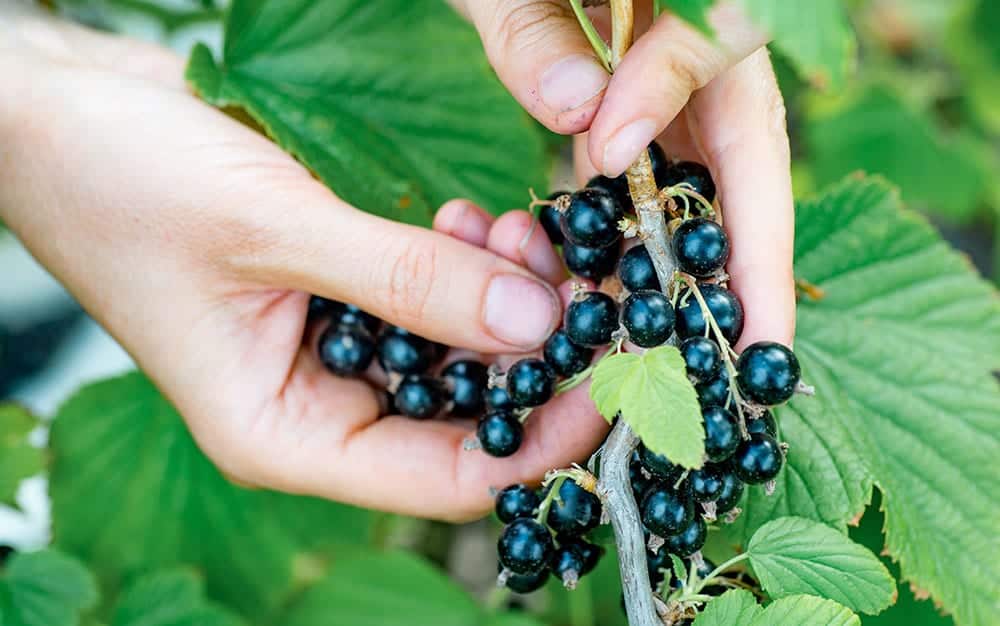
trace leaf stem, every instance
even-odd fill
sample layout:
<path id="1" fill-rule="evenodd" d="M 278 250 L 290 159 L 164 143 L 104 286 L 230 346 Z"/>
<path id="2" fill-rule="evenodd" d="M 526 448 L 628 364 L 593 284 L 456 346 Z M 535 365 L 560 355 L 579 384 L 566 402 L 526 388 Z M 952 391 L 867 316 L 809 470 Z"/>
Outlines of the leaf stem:
<path id="1" fill-rule="evenodd" d="M 595 52 L 598 58 L 606 70 L 610 73 L 612 72 L 611 57 L 611 52 L 607 44 L 600 35 L 585 11 L 583 6 L 581 0 L 569 0 L 575 15 L 584 33 Z"/>

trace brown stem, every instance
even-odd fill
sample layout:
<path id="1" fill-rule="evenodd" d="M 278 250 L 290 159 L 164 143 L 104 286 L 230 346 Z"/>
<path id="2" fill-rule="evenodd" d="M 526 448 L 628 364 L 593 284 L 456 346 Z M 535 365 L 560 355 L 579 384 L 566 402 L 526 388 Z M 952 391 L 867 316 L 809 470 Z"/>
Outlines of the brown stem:
<path id="1" fill-rule="evenodd" d="M 610 0 L 612 23 L 612 48 L 611 63 L 612 69 L 616 68 L 623 58 L 631 45 L 633 35 L 634 13 L 632 0 Z"/>

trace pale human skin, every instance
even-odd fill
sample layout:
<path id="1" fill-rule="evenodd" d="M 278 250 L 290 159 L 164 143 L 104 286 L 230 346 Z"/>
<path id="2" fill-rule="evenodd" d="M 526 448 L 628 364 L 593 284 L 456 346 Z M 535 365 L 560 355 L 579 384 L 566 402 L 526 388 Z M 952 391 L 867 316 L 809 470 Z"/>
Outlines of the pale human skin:
<path id="1" fill-rule="evenodd" d="M 450 345 L 485 354 L 519 354 L 536 350 L 558 324 L 567 290 L 565 271 L 540 228 L 529 237 L 530 215 L 520 210 L 495 218 L 463 199 L 441 206 L 430 231 L 389 222 L 349 207 L 270 141 L 192 96 L 183 82 L 183 59 L 159 47 L 55 21 L 11 0 L 0 0 L 0 72 L 6 83 L 0 103 L 0 218 L 126 349 L 178 408 L 205 453 L 229 476 L 243 484 L 313 495 L 388 511 L 456 521 L 479 516 L 493 506 L 488 487 L 538 480 L 547 469 L 586 459 L 608 430 L 581 388 L 560 397 L 531 417 L 522 451 L 508 460 L 461 449 L 473 424 L 379 416 L 378 392 L 366 381 L 337 379 L 322 368 L 303 334 L 309 293 L 354 303 L 385 320 Z M 591 132 L 577 141 L 577 170 L 582 182 L 596 169 L 617 175 L 649 140 L 664 131 L 668 153 L 707 162 L 718 181 L 734 250 L 729 268 L 748 315 L 742 344 L 765 338 L 790 343 L 795 319 L 791 267 L 792 215 L 788 150 L 781 101 L 761 39 L 724 10 L 720 15 L 719 40 L 734 51 L 722 53 L 674 19 L 662 20 L 638 42 L 606 89 L 573 96 L 574 74 L 554 79 L 544 69 L 558 58 L 591 54 L 554 2 L 496 0 L 468 9 L 504 82 L 534 116 L 560 133 Z M 647 120 L 622 143 L 608 149 L 609 137 L 636 120 Z M 556 92 L 538 85 L 557 80 Z"/>

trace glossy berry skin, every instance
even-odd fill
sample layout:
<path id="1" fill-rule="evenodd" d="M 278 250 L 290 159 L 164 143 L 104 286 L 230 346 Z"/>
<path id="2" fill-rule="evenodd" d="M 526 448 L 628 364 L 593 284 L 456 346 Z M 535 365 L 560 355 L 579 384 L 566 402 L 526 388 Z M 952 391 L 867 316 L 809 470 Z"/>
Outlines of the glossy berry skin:
<path id="1" fill-rule="evenodd" d="M 516 520 L 505 527 L 498 541 L 498 553 L 501 565 L 516 574 L 524 575 L 537 573 L 546 569 L 554 549 L 552 538 L 547 528 L 535 520 L 529 518 Z"/>
<path id="2" fill-rule="evenodd" d="M 400 383 L 396 389 L 394 396 L 394 403 L 397 410 L 402 415 L 416 419 L 429 419 L 439 414 L 443 408 L 447 398 L 447 391 L 443 384 L 438 379 L 424 375 L 407 375 Z"/>
<path id="3" fill-rule="evenodd" d="M 474 417 L 482 414 L 485 408 L 484 395 L 488 381 L 488 373 L 487 366 L 480 362 L 471 359 L 457 361 L 450 364 L 443 370 L 441 375 L 451 393 L 451 414 L 460 417 Z"/>
<path id="4" fill-rule="evenodd" d="M 749 433 L 761 433 L 766 434 L 777 439 L 777 423 L 771 411 L 765 410 L 763 414 L 756 419 L 747 419 L 746 422 L 747 429 Z"/>
<path id="5" fill-rule="evenodd" d="M 729 257 L 730 247 L 727 235 L 719 224 L 711 220 L 699 217 L 685 221 L 675 230 L 672 240 L 673 248 L 680 270 L 696 277 L 705 278 L 711 276 L 723 268 Z"/>
<path id="6" fill-rule="evenodd" d="M 352 304 L 340 303 L 340 306 L 336 307 L 336 312 L 332 318 L 332 325 L 343 325 L 360 326 L 367 330 L 373 336 L 377 335 L 382 325 L 382 321 L 378 318 L 362 310 L 358 307 Z"/>
<path id="7" fill-rule="evenodd" d="M 647 290 L 660 291 L 660 284 L 649 254 L 644 245 L 637 245 L 626 251 L 618 265 L 618 276 L 625 288 L 632 292 Z"/>
<path id="8" fill-rule="evenodd" d="M 593 291 L 577 297 L 570 303 L 565 314 L 564 329 L 570 339 L 575 343 L 582 346 L 596 347 L 611 343 L 612 335 L 619 325 L 619 314 L 618 307 L 614 299 L 604 293 Z"/>
<path id="9" fill-rule="evenodd" d="M 715 342 L 702 336 L 688 337 L 680 344 L 679 349 L 685 362 L 688 376 L 698 383 L 712 381 L 718 374 L 723 365 L 721 350 Z"/>
<path id="10" fill-rule="evenodd" d="M 656 453 L 646 448 L 644 444 L 640 443 L 638 447 L 638 454 L 641 465 L 653 476 L 662 481 L 672 484 L 678 480 L 683 473 L 683 468 L 674 464 L 664 455 Z"/>
<path id="11" fill-rule="evenodd" d="M 492 412 L 485 415 L 478 423 L 476 433 L 482 450 L 489 455 L 495 457 L 508 457 L 517 452 L 523 440 L 523 425 L 513 414 L 504 412 Z"/>
<path id="12" fill-rule="evenodd" d="M 588 188 L 572 193 L 569 206 L 562 215 L 561 223 L 562 231 L 567 241 L 576 245 L 594 248 L 607 247 L 619 241 L 621 233 L 618 229 L 618 223 L 624 216 L 623 209 L 614 195 L 606 191 L 595 188 Z"/>
<path id="13" fill-rule="evenodd" d="M 540 503 L 540 499 L 536 491 L 523 484 L 515 484 L 507 487 L 498 492 L 495 501 L 495 511 L 499 519 L 506 524 L 512 522 L 517 519 L 533 517 Z"/>
<path id="14" fill-rule="evenodd" d="M 730 458 L 740 442 L 740 435 L 737 417 L 728 410 L 718 406 L 711 406 L 703 409 L 704 426 L 706 435 L 705 444 L 705 451 L 710 461 L 720 462 Z"/>
<path id="15" fill-rule="evenodd" d="M 691 500 L 684 494 L 675 491 L 667 485 L 658 484 L 651 487 L 644 496 L 640 509 L 642 521 L 648 530 L 661 537 L 668 537 L 679 532 L 687 526 L 695 514 Z"/>
<path id="16" fill-rule="evenodd" d="M 749 440 L 742 441 L 733 456 L 732 462 L 733 470 L 737 477 L 744 482 L 750 484 L 759 484 L 767 482 L 775 478 L 780 471 L 783 464 L 783 456 L 777 440 L 765 434 L 756 433 L 751 435 Z"/>
<path id="17" fill-rule="evenodd" d="M 579 578 L 581 571 L 584 567 L 584 562 L 582 554 L 575 547 L 567 545 L 560 545 L 553 553 L 550 563 L 550 569 L 554 577 L 561 581 L 565 581 L 570 577 Z"/>
<path id="18" fill-rule="evenodd" d="M 557 538 L 561 546 L 567 546 L 576 550 L 580 555 L 583 564 L 583 568 L 577 572 L 581 577 L 589 573 L 595 569 L 605 552 L 604 548 L 580 538 L 566 537 L 561 536 Z"/>
<path id="19" fill-rule="evenodd" d="M 745 489 L 745 485 L 735 474 L 731 469 L 727 467 L 722 471 L 721 476 L 723 484 L 722 488 L 715 502 L 716 506 L 716 513 L 720 515 L 727 513 L 735 508 L 739 502 Z"/>
<path id="20" fill-rule="evenodd" d="M 550 400 L 554 393 L 556 380 L 555 373 L 549 364 L 542 360 L 533 358 L 527 358 L 516 362 L 510 368 L 507 373 L 506 389 L 512 400 L 518 407 L 534 407 L 543 405 Z"/>
<path id="21" fill-rule="evenodd" d="M 559 491 L 559 499 L 553 501 L 546 521 L 551 529 L 562 536 L 571 537 L 578 537 L 593 529 L 599 524 L 602 511 L 602 506 L 598 497 L 584 489 L 571 480 L 567 479 L 562 484 Z"/>
<path id="22" fill-rule="evenodd" d="M 695 515 L 680 531 L 674 535 L 665 538 L 666 542 L 665 546 L 669 552 L 682 558 L 686 558 L 701 550 L 705 543 L 707 536 L 707 525 L 701 515 Z"/>
<path id="23" fill-rule="evenodd" d="M 647 146 L 647 153 L 651 162 L 652 170 L 654 174 L 654 179 L 657 183 L 658 187 L 662 188 L 664 185 L 660 184 L 660 180 L 664 178 L 668 173 L 668 171 L 672 164 L 666 155 L 661 146 L 654 141 Z"/>
<path id="24" fill-rule="evenodd" d="M 308 321 L 321 318 L 330 318 L 343 309 L 343 304 L 339 302 L 314 295 L 312 295 L 308 303 L 307 316 Z"/>
<path id="25" fill-rule="evenodd" d="M 649 348 L 661 345 L 667 341 L 673 333 L 675 318 L 674 310 L 668 298 L 662 292 L 647 290 L 632 293 L 625 301 L 622 310 L 622 322 L 629 334 L 629 340 L 638 347 Z"/>
<path id="26" fill-rule="evenodd" d="M 739 374 L 737 380 L 741 392 L 748 401 L 761 405 L 771 406 L 783 403 L 791 398 L 800 380 L 801 373 L 799 363 L 793 352 L 784 345 L 774 342 L 758 342 L 746 348 L 737 361 L 736 368 Z"/>
<path id="27" fill-rule="evenodd" d="M 661 187 L 672 186 L 682 182 L 687 182 L 710 203 L 714 201 L 716 194 L 716 187 L 707 168 L 703 165 L 693 162 L 678 162 L 665 169 L 662 180 L 657 177 L 657 184 Z"/>
<path id="28" fill-rule="evenodd" d="M 435 360 L 436 350 L 432 342 L 401 328 L 391 326 L 386 328 L 380 336 L 377 343 L 377 356 L 379 364 L 385 371 L 403 374 L 421 374 L 426 372 Z"/>
<path id="29" fill-rule="evenodd" d="M 619 259 L 620 251 L 619 246 L 611 246 L 603 248 L 592 248 L 579 246 L 566 242 L 563 246 L 563 257 L 567 267 L 572 274 L 597 282 L 612 274 Z"/>
<path id="30" fill-rule="evenodd" d="M 712 464 L 707 464 L 699 469 L 691 471 L 687 479 L 690 485 L 690 492 L 693 499 L 697 502 L 711 502 L 716 500 L 720 495 L 724 485 L 723 478 L 723 473 L 720 468 Z"/>
<path id="31" fill-rule="evenodd" d="M 318 345 L 318 352 L 320 360 L 327 369 L 336 375 L 344 377 L 352 377 L 360 375 L 369 367 L 375 354 L 375 342 L 367 331 L 361 327 L 348 325 L 338 326 L 331 325 L 320 337 Z"/>
<path id="32" fill-rule="evenodd" d="M 513 574 L 508 577 L 506 581 L 506 587 L 517 593 L 524 594 L 532 593 L 542 588 L 548 582 L 549 572 L 549 568 L 544 568 L 538 572 L 524 575 L 520 574 Z"/>
<path id="33" fill-rule="evenodd" d="M 630 482 L 634 497 L 637 502 L 641 501 L 642 496 L 652 483 L 652 479 L 645 477 L 642 472 L 642 465 L 638 457 L 638 453 L 634 452 L 629 467 Z"/>
<path id="34" fill-rule="evenodd" d="M 708 308 L 718 324 L 723 335 L 731 345 L 737 342 L 743 330 L 744 316 L 742 306 L 737 298 L 732 292 L 716 285 L 708 284 L 701 284 L 699 288 Z M 699 303 L 694 294 L 682 296 L 687 301 L 677 309 L 676 331 L 680 337 L 685 338 L 696 336 L 705 336 L 707 325 Z"/>
<path id="35" fill-rule="evenodd" d="M 594 354 L 594 350 L 577 344 L 572 341 L 564 330 L 556 330 L 545 343 L 543 351 L 544 359 L 559 376 L 570 377 L 586 369 L 590 364 Z"/>
<path id="36" fill-rule="evenodd" d="M 510 397 L 506 389 L 499 387 L 494 387 L 485 389 L 483 395 L 486 411 L 497 411 L 512 412 L 519 408 Z"/>
<path id="37" fill-rule="evenodd" d="M 729 402 L 730 388 L 730 381 L 727 368 L 721 367 L 717 375 L 709 382 L 696 385 L 696 392 L 698 393 L 699 401 L 703 408 L 710 406 L 728 406 Z"/>
<path id="38" fill-rule="evenodd" d="M 593 176 L 587 183 L 585 188 L 598 189 L 607 192 L 614 196 L 625 213 L 635 213 L 634 206 L 630 195 L 626 176 L 623 174 L 613 179 L 602 175 Z"/>
<path id="39" fill-rule="evenodd" d="M 562 245 L 564 242 L 564 236 L 561 229 L 561 213 L 553 206 L 542 206 L 539 212 L 539 220 L 550 241 L 554 245 Z M 554 201 L 564 195 L 570 195 L 569 191 L 556 191 L 548 196 L 547 200 Z"/>

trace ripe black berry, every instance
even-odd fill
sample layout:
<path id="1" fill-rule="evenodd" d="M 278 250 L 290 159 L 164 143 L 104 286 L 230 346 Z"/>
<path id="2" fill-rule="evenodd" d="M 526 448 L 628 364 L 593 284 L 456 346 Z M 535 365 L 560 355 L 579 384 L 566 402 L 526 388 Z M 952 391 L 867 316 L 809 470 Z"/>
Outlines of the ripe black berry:
<path id="1" fill-rule="evenodd" d="M 647 490 L 651 483 L 651 479 L 643 475 L 641 462 L 636 451 L 633 456 L 629 466 L 630 482 L 634 497 L 637 502 L 641 501 L 642 494 Z"/>
<path id="2" fill-rule="evenodd" d="M 710 382 L 717 375 L 723 364 L 721 350 L 715 342 L 702 336 L 686 338 L 679 347 L 681 354 L 684 359 L 688 376 L 698 382 Z"/>
<path id="3" fill-rule="evenodd" d="M 568 307 L 565 316 L 564 329 L 571 340 L 578 345 L 593 347 L 605 345 L 611 342 L 612 335 L 619 325 L 619 314 L 617 305 L 613 298 L 604 293 L 592 291 L 575 298 Z"/>
<path id="4" fill-rule="evenodd" d="M 713 406 L 728 406 L 729 402 L 730 388 L 730 381 L 727 367 L 721 367 L 716 376 L 709 382 L 696 385 L 696 390 L 702 407 Z"/>
<path id="5" fill-rule="evenodd" d="M 542 206 L 539 213 L 539 220 L 550 241 L 554 245 L 562 245 L 564 242 L 564 236 L 561 229 L 561 217 L 560 212 L 553 206 L 549 205 L 547 206 Z M 564 195 L 569 195 L 569 191 L 556 191 L 549 195 L 547 200 L 554 201 Z"/>
<path id="6" fill-rule="evenodd" d="M 562 484 L 559 490 L 559 498 L 553 501 L 547 519 L 548 526 L 559 534 L 569 537 L 579 536 L 593 529 L 599 524 L 602 511 L 602 506 L 598 497 L 582 488 L 572 480 L 567 479 Z"/>
<path id="7" fill-rule="evenodd" d="M 557 330 L 545 343 L 543 353 L 544 359 L 559 376 L 570 377 L 586 369 L 590 364 L 594 353 L 593 349 L 578 345 L 572 341 L 564 330 Z"/>
<path id="8" fill-rule="evenodd" d="M 307 319 L 310 320 L 321 318 L 330 318 L 343 309 L 343 304 L 339 302 L 314 295 L 312 295 L 308 303 L 307 315 Z"/>
<path id="9" fill-rule="evenodd" d="M 706 436 L 705 443 L 705 453 L 711 461 L 720 462 L 731 457 L 740 441 L 740 436 L 737 418 L 728 410 L 718 406 L 712 406 L 703 409 L 704 424 Z"/>
<path id="10" fill-rule="evenodd" d="M 375 353 L 375 343 L 368 331 L 359 326 L 345 325 L 338 326 L 332 325 L 320 337 L 318 345 L 319 358 L 326 368 L 336 375 L 348 377 L 359 375 L 365 371 L 371 363 Z"/>
<path id="11" fill-rule="evenodd" d="M 793 352 L 785 346 L 774 342 L 758 342 L 746 348 L 740 356 L 736 366 L 738 373 L 737 382 L 742 393 L 746 399 L 757 404 L 771 406 L 783 403 L 791 398 L 800 380 L 801 373 L 799 363 Z"/>
<path id="12" fill-rule="evenodd" d="M 563 582 L 576 581 L 581 575 L 581 571 L 584 567 L 584 562 L 582 554 L 575 547 L 567 545 L 562 545 L 553 552 L 550 562 L 550 568 L 554 577 Z"/>
<path id="13" fill-rule="evenodd" d="M 520 407 L 535 407 L 546 403 L 553 395 L 555 387 L 556 375 L 552 368 L 543 360 L 532 358 L 527 358 L 514 363 L 507 372 L 506 388 L 513 402 Z"/>
<path id="14" fill-rule="evenodd" d="M 403 374 L 421 374 L 427 371 L 435 359 L 436 351 L 432 342 L 398 327 L 388 326 L 380 336 L 377 343 L 377 358 L 384 371 Z"/>
<path id="15" fill-rule="evenodd" d="M 691 471 L 687 479 L 690 485 L 690 491 L 693 499 L 697 502 L 711 502 L 716 500 L 720 495 L 724 485 L 722 473 L 719 467 L 712 464 L 706 464 L 704 467 Z"/>
<path id="16" fill-rule="evenodd" d="M 638 447 L 639 460 L 642 466 L 651 474 L 655 477 L 672 485 L 672 484 L 678 480 L 683 473 L 683 468 L 673 463 L 664 455 L 656 453 L 648 449 L 644 444 L 640 443 Z"/>
<path id="17" fill-rule="evenodd" d="M 442 377 L 451 392 L 452 414 L 461 417 L 472 417 L 482 414 L 485 406 L 484 397 L 488 381 L 488 369 L 483 363 L 473 360 L 461 360 L 449 364 L 442 372 Z"/>
<path id="18" fill-rule="evenodd" d="M 674 535 L 667 537 L 665 546 L 669 552 L 682 558 L 686 558 L 701 550 L 705 543 L 707 536 L 707 526 L 701 515 L 694 515 L 683 527 L 679 532 Z"/>
<path id="19" fill-rule="evenodd" d="M 765 410 L 761 416 L 755 419 L 747 419 L 746 424 L 748 433 L 761 433 L 769 435 L 777 439 L 777 425 L 774 417 L 770 410 Z"/>
<path id="20" fill-rule="evenodd" d="M 665 169 L 662 181 L 658 178 L 656 183 L 661 187 L 672 186 L 684 182 L 688 183 L 710 203 L 714 201 L 716 193 L 716 187 L 707 168 L 703 165 L 693 162 L 678 162 Z"/>
<path id="21" fill-rule="evenodd" d="M 547 528 L 535 520 L 526 518 L 516 520 L 505 527 L 498 541 L 498 552 L 500 561 L 503 566 L 516 574 L 534 574 L 546 568 L 554 548 L 552 538 Z"/>
<path id="22" fill-rule="evenodd" d="M 549 572 L 547 567 L 535 573 L 529 574 L 511 574 L 507 579 L 505 583 L 506 587 L 517 593 L 524 594 L 532 593 L 542 588 L 548 580 Z"/>
<path id="23" fill-rule="evenodd" d="M 623 174 L 613 179 L 600 175 L 595 176 L 587 182 L 586 188 L 597 189 L 608 192 L 615 197 L 624 212 L 632 213 L 636 212 L 630 195 L 626 176 Z"/>
<path id="24" fill-rule="evenodd" d="M 645 494 L 641 507 L 642 520 L 647 529 L 661 537 L 667 537 L 679 532 L 687 526 L 695 514 L 691 500 L 684 494 L 675 491 L 667 485 L 659 484 L 651 487 Z"/>
<path id="25" fill-rule="evenodd" d="M 482 450 L 493 457 L 508 457 L 517 452 L 523 440 L 523 425 L 513 414 L 505 412 L 491 412 L 479 420 L 476 433 Z"/>
<path id="26" fill-rule="evenodd" d="M 701 284 L 699 288 L 709 310 L 715 319 L 723 335 L 730 344 L 735 344 L 743 331 L 744 316 L 742 307 L 739 301 L 733 293 L 719 286 L 710 284 Z M 676 327 L 678 335 L 684 338 L 695 336 L 705 336 L 707 325 L 697 298 L 693 294 L 685 293 L 682 297 L 682 301 L 686 298 L 684 304 L 678 307 Z"/>
<path id="27" fill-rule="evenodd" d="M 573 548 L 580 554 L 583 564 L 583 568 L 578 572 L 581 577 L 589 573 L 595 569 L 606 550 L 600 546 L 579 538 L 561 536 L 557 538 L 561 546 L 568 546 Z"/>
<path id="28" fill-rule="evenodd" d="M 741 441 L 732 459 L 733 469 L 736 476 L 744 482 L 750 484 L 760 484 L 774 479 L 779 473 L 783 463 L 783 456 L 779 444 L 774 438 L 764 434 L 757 433 L 751 435 L 749 440 Z"/>
<path id="29" fill-rule="evenodd" d="M 519 408 L 510 397 L 506 389 L 499 387 L 487 388 L 483 395 L 485 406 L 488 411 L 499 411 L 512 412 Z"/>
<path id="30" fill-rule="evenodd" d="M 664 579 L 667 572 L 672 572 L 672 561 L 669 554 L 665 546 L 661 546 L 655 553 L 647 549 L 646 553 L 648 574 L 650 579 L 651 585 L 655 590 Z"/>
<path id="31" fill-rule="evenodd" d="M 515 484 L 505 488 L 498 493 L 495 500 L 495 511 L 499 519 L 505 523 L 510 523 L 517 519 L 533 517 L 540 503 L 540 499 L 536 491 L 523 484 Z"/>
<path id="32" fill-rule="evenodd" d="M 731 468 L 727 467 L 721 474 L 723 485 L 719 495 L 715 502 L 716 506 L 716 514 L 721 515 L 734 509 L 739 502 L 745 489 L 745 485 L 733 472 Z"/>
<path id="33" fill-rule="evenodd" d="M 621 233 L 618 229 L 618 223 L 624 216 L 623 210 L 616 197 L 612 194 L 600 189 L 590 188 L 572 193 L 569 206 L 562 216 L 561 227 L 566 240 L 576 245 L 597 248 L 610 246 L 620 239 Z"/>
<path id="34" fill-rule="evenodd" d="M 660 291 L 660 284 L 649 254 L 644 245 L 637 245 L 626 251 L 618 265 L 618 276 L 625 288 L 632 292 L 643 290 L 651 290 Z"/>
<path id="35" fill-rule="evenodd" d="M 338 326 L 348 325 L 349 326 L 359 326 L 365 328 L 373 337 L 377 334 L 382 324 L 380 319 L 362 310 L 358 307 L 351 304 L 341 303 L 335 310 L 335 314 L 333 315 L 331 325 Z"/>
<path id="36" fill-rule="evenodd" d="M 685 221 L 675 231 L 672 240 L 674 252 L 680 269 L 685 272 L 694 276 L 703 278 L 711 276 L 723 267 L 728 259 L 730 250 L 728 238 L 720 225 L 712 220 L 700 217 Z"/>
<path id="37" fill-rule="evenodd" d="M 619 258 L 620 250 L 618 246 L 611 246 L 603 248 L 592 248 L 576 245 L 566 242 L 563 246 L 563 257 L 569 271 L 578 276 L 598 282 L 613 273 Z"/>
<path id="38" fill-rule="evenodd" d="M 661 183 L 661 179 L 665 179 L 668 173 L 668 169 L 672 165 L 666 156 L 662 148 L 654 140 L 647 148 L 647 153 L 650 159 L 653 173 L 658 189 L 667 186 Z"/>
<path id="39" fill-rule="evenodd" d="M 446 401 L 447 391 L 441 381 L 426 375 L 414 375 L 405 376 L 398 386 L 394 395 L 395 406 L 400 414 L 416 419 L 429 419 L 440 413 Z"/>
<path id="40" fill-rule="evenodd" d="M 657 291 L 647 290 L 633 293 L 626 299 L 622 311 L 622 322 L 629 334 L 630 341 L 639 347 L 650 348 L 661 345 L 669 339 L 673 332 L 675 317 L 674 309 L 669 300 L 665 295 Z"/>

